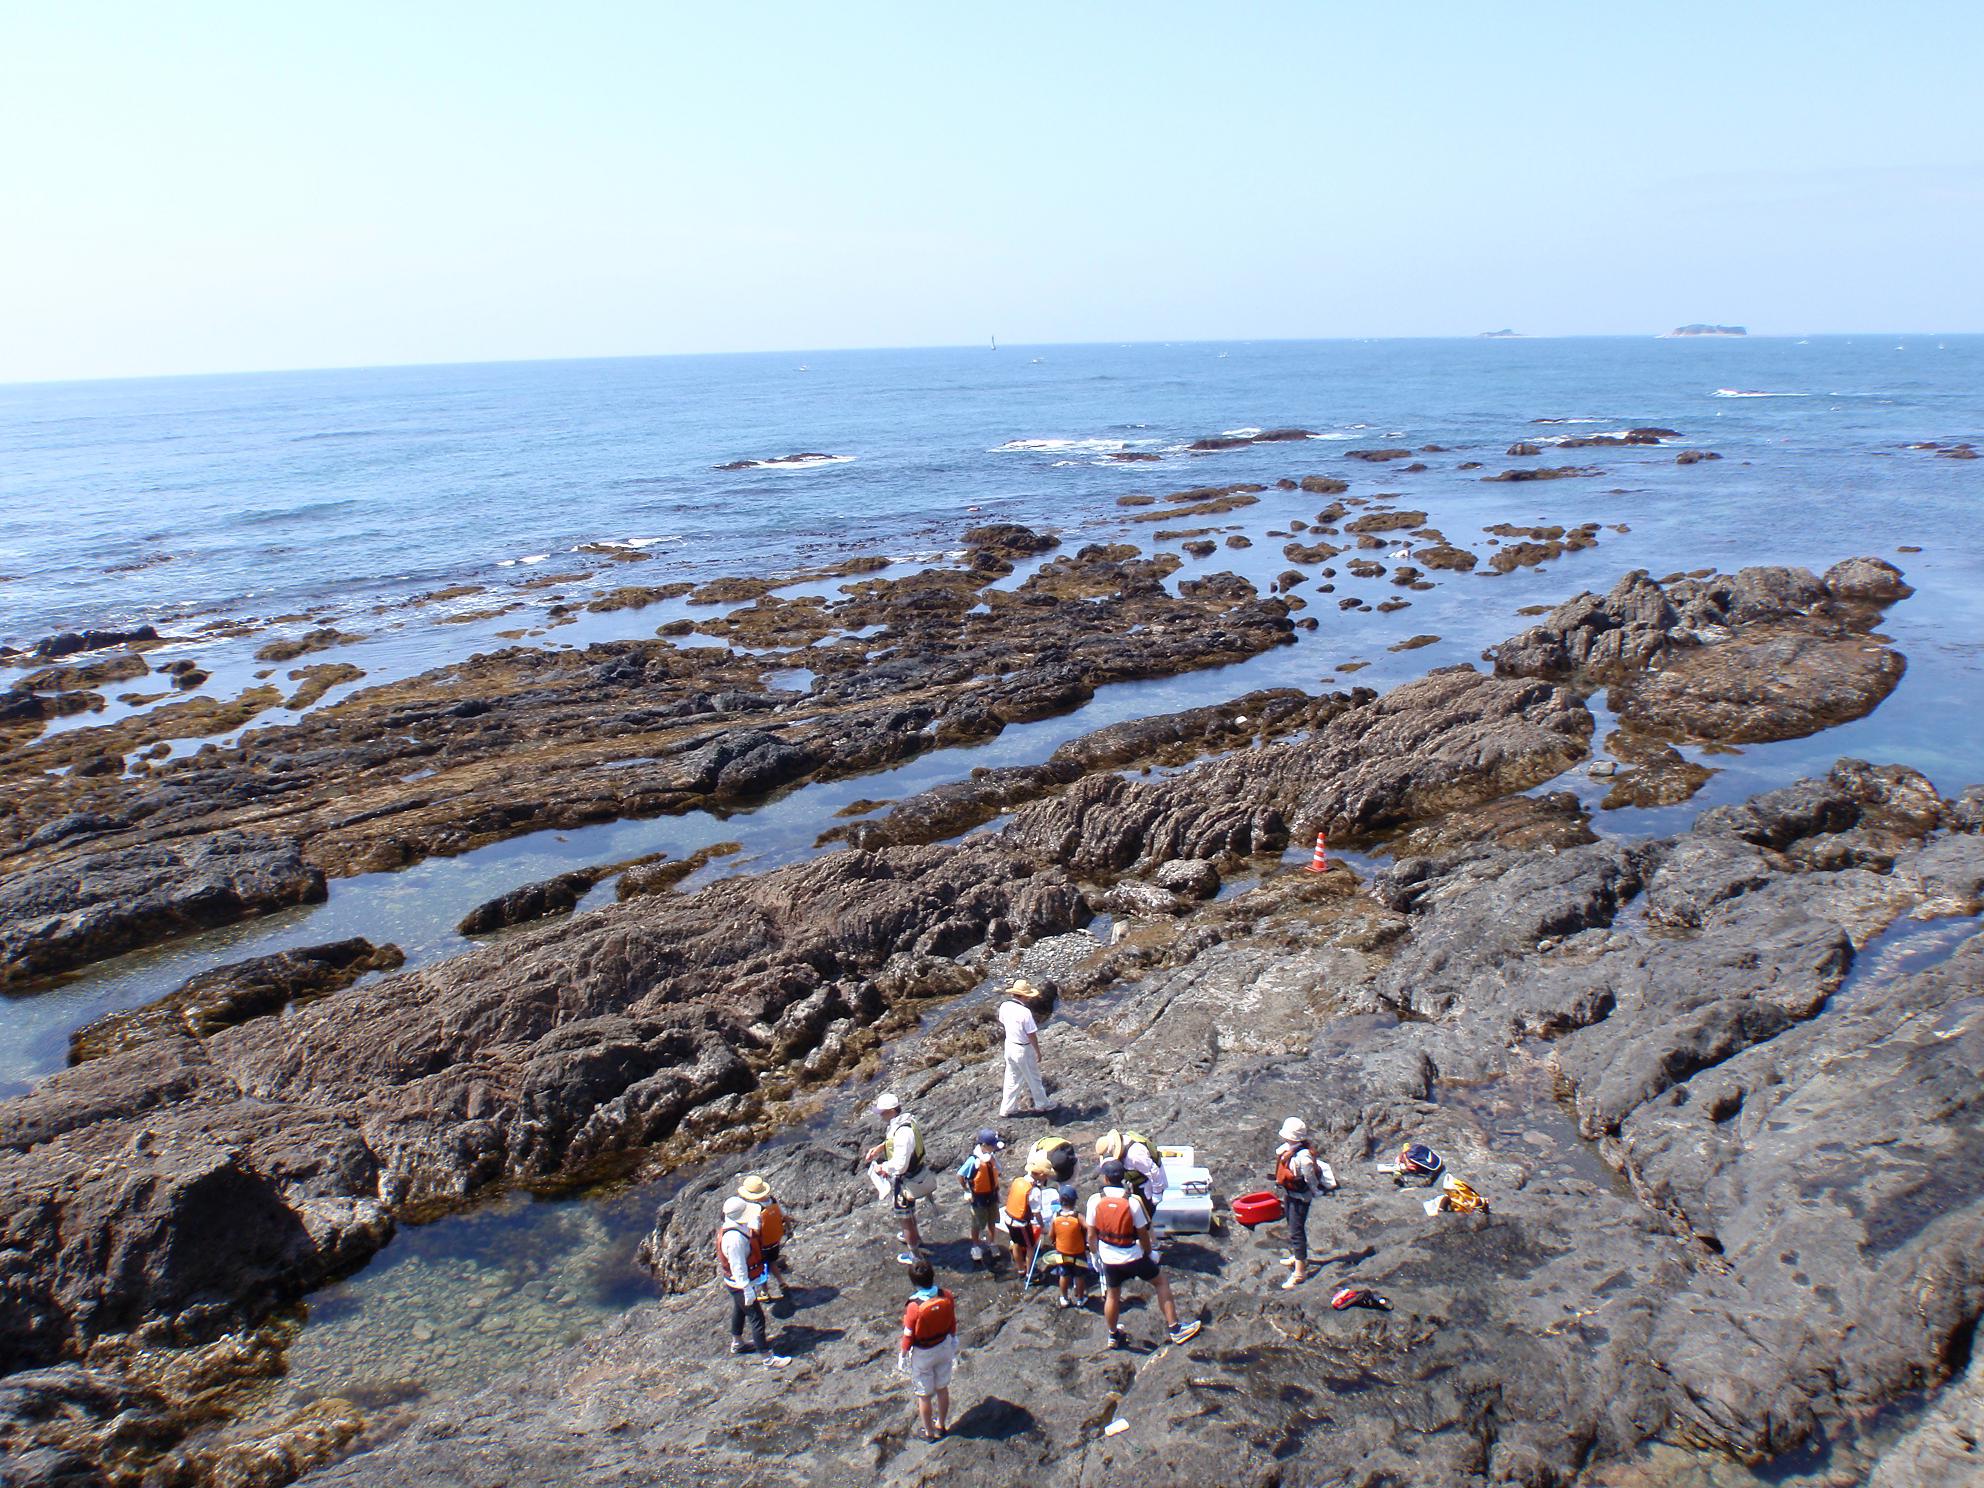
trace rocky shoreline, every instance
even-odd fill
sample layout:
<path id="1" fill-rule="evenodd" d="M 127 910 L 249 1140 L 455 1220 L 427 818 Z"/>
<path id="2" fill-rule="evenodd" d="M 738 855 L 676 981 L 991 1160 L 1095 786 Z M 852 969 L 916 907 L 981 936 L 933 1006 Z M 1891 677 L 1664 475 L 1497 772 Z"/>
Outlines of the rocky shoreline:
<path id="1" fill-rule="evenodd" d="M 1105 913 L 1130 933 L 1066 973 L 1048 1056 L 1071 1124 L 1120 1118 L 1188 1137 L 1238 1177 L 1285 1106 L 1309 1113 L 1340 1167 L 1366 1168 L 1404 1135 L 1431 1131 L 1497 1201 L 1493 1216 L 1426 1223 L 1368 1183 L 1332 1207 L 1356 1275 L 1411 1301 L 1392 1317 L 1341 1321 L 1316 1288 L 1282 1309 L 1255 1295 L 1266 1264 L 1244 1238 L 1180 1249 L 1213 1326 L 1189 1349 L 1091 1362 L 1079 1391 L 1056 1384 L 1094 1342 L 1002 1289 L 972 1288 L 981 1388 L 1000 1403 L 969 1460 L 986 1482 L 1078 1466 L 1084 1481 L 1120 1481 L 1127 1447 L 1162 1453 L 1169 1481 L 1340 1481 L 1355 1461 L 1415 1463 L 1413 1481 L 1566 1483 L 1662 1441 L 1761 1462 L 1959 1374 L 1984 1296 L 1984 1212 L 1958 1177 L 1979 1160 L 1973 942 L 1930 969 L 1891 977 L 1857 959 L 1894 925 L 1980 913 L 1979 797 L 1942 801 L 1919 775 L 1852 764 L 1652 844 L 1595 840 L 1573 797 L 1532 793 L 1587 756 L 1599 687 L 1621 725 L 1622 786 L 1686 798 L 1674 744 L 1802 737 L 1876 707 L 1904 664 L 1873 628 L 1907 585 L 1888 564 L 1859 558 L 1818 576 L 1781 568 L 1658 582 L 1640 574 L 1561 606 L 1492 654 L 1493 672 L 1447 667 L 1387 692 L 1265 693 L 1085 734 L 1040 765 L 981 771 L 837 831 L 847 849 L 690 893 L 639 893 L 442 963 L 345 986 L 398 954 L 363 942 L 213 980 L 98 1032 L 84 1061 L 0 1107 L 0 1440 L 35 1465 L 25 1481 L 285 1482 L 359 1441 L 327 1481 L 471 1481 L 493 1460 L 522 1480 L 667 1471 L 680 1481 L 815 1479 L 823 1463 L 906 1482 L 927 1471 L 872 1363 L 896 1285 L 845 1165 L 860 1119 L 842 1108 L 775 1168 L 837 1293 L 801 1313 L 810 1346 L 781 1403 L 706 1366 L 707 1300 L 665 1300 L 506 1390 L 416 1420 L 327 1401 L 245 1438 L 219 1397 L 281 1367 L 277 1308 L 372 1257 L 396 1228 L 503 1185 L 574 1185 L 658 1162 L 689 1176 L 653 1247 L 670 1285 L 700 1282 L 700 1208 L 720 1178 L 696 1164 L 764 1137 L 887 1057 L 919 1060 L 913 1094 L 933 1130 L 977 1125 L 990 1086 L 982 1017 L 929 1009 Z M 60 899 L 141 871 L 170 888 L 179 859 L 235 832 L 302 847 L 304 874 L 394 865 L 548 824 L 677 810 L 848 773 L 1069 707 L 1103 681 L 1214 666 L 1288 641 L 1289 605 L 1236 578 L 1163 589 L 1177 560 L 1091 546 L 1002 591 L 984 577 L 1047 541 L 1023 529 L 984 529 L 966 569 L 850 585 L 840 605 L 759 597 L 720 625 L 764 655 L 643 643 L 491 656 L 240 743 L 190 772 L 11 786 L 13 848 L 0 934 L 23 977 L 142 940 L 155 922 L 76 919 Z M 1281 852 L 1319 829 L 1391 855 L 1374 881 L 1277 869 Z M 886 624 L 890 656 L 856 640 L 806 648 L 807 694 L 766 687 L 793 644 Z M 1102 1381 L 1150 1430 L 1106 1446 L 1095 1435 Z"/>

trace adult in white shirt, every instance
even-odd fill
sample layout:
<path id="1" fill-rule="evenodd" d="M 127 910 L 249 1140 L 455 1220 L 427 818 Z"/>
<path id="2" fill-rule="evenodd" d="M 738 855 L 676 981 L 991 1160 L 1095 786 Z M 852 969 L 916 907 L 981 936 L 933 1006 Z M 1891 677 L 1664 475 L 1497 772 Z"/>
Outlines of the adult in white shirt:
<path id="1" fill-rule="evenodd" d="M 1031 1004 L 1035 992 L 1030 983 L 1022 979 L 1013 983 L 999 1009 L 999 1017 L 1004 1029 L 1004 1085 L 1000 1115 L 1009 1117 L 1021 1110 L 1019 1100 L 1023 1092 L 1028 1100 L 1028 1109 L 1038 1112 L 1046 1109 L 1047 1101 L 1038 1058 L 1038 1026 Z"/>
<path id="2" fill-rule="evenodd" d="M 1201 1322 L 1180 1323 L 1168 1279 L 1163 1272 L 1153 1243 L 1150 1210 L 1126 1188 L 1124 1163 L 1119 1159 L 1110 1159 L 1101 1164 L 1102 1189 L 1090 1199 L 1086 1212 L 1086 1224 L 1105 1285 L 1104 1312 L 1111 1347 L 1126 1347 L 1128 1338 L 1118 1325 L 1122 1285 L 1131 1279 L 1153 1283 L 1171 1344 L 1181 1344 L 1198 1333 Z"/>
<path id="3" fill-rule="evenodd" d="M 937 1174 L 927 1163 L 923 1139 L 915 1119 L 902 1109 L 899 1099 L 892 1093 L 883 1093 L 874 1103 L 873 1112 L 886 1123 L 884 1140 L 866 1152 L 869 1175 L 879 1198 L 891 1203 L 894 1214 L 904 1227 L 898 1236 L 907 1248 L 897 1255 L 898 1263 L 911 1266 L 923 1250 L 917 1215 L 917 1202 L 934 1194 Z"/>

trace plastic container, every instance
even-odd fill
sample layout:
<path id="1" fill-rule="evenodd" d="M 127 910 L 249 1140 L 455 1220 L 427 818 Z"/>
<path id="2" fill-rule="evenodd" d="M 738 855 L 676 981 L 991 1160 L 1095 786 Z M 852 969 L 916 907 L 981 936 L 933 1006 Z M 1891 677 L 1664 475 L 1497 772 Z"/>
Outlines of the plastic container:
<path id="1" fill-rule="evenodd" d="M 1284 1213 L 1283 1201 L 1274 1191 L 1258 1191 L 1236 1197 L 1232 1202 L 1231 1207 L 1235 1220 L 1244 1226 L 1251 1227 L 1281 1219 Z"/>

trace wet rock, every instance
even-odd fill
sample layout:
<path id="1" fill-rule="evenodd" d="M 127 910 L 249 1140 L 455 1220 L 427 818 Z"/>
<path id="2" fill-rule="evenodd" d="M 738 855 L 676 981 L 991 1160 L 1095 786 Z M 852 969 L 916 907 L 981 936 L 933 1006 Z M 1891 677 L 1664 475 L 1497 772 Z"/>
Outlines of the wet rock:
<path id="1" fill-rule="evenodd" d="M 0 886 L 0 987 L 29 981 L 192 930 L 209 928 L 283 906 L 321 901 L 327 895 L 324 874 L 305 865 L 296 843 L 240 832 L 222 832 L 198 839 L 104 850 L 10 875 Z"/>
<path id="2" fill-rule="evenodd" d="M 398 969 L 405 957 L 395 945 L 376 946 L 359 936 L 346 940 L 291 950 L 226 965 L 193 977 L 167 996 L 129 1011 L 112 1014 L 86 1025 L 70 1038 L 71 1064 L 121 1053 L 173 1035 L 203 1038 L 252 1018 L 278 1012 L 294 1003 L 329 994 L 373 972 Z"/>
<path id="3" fill-rule="evenodd" d="M 1396 448 L 1379 448 L 1345 451 L 1346 457 L 1372 463 L 1385 463 L 1393 460 L 1409 458 L 1412 453 L 1410 449 Z"/>
<path id="4" fill-rule="evenodd" d="M 1216 549 L 1216 544 L 1209 540 L 1196 540 L 1182 543 L 1182 550 L 1191 556 L 1202 559 L 1211 556 Z"/>
<path id="5" fill-rule="evenodd" d="M 1206 859 L 1174 859 L 1159 865 L 1153 875 L 1153 881 L 1161 888 L 1173 893 L 1196 899 L 1210 898 L 1219 890 L 1220 876 L 1215 865 Z"/>
<path id="6" fill-rule="evenodd" d="M 1001 523 L 977 526 L 966 530 L 962 540 L 969 546 L 987 549 L 1009 557 L 1044 553 L 1060 546 L 1060 539 L 1052 534 L 1040 533 L 1019 524 Z"/>
<path id="7" fill-rule="evenodd" d="M 1707 461 L 1716 461 L 1722 458 L 1718 452 L 1696 449 L 1686 449 L 1676 454 L 1675 461 L 1677 465 L 1690 465 Z"/>
<path id="8" fill-rule="evenodd" d="M 17 688 L 36 691 L 69 692 L 101 687 L 145 675 L 151 670 L 142 657 L 132 654 L 119 654 L 86 664 L 43 668 L 27 675 L 14 684 Z"/>
<path id="9" fill-rule="evenodd" d="M 1302 477 L 1298 483 L 1301 490 L 1311 494 L 1339 494 L 1348 490 L 1348 483 L 1340 478 L 1322 475 L 1308 475 Z"/>
<path id="10" fill-rule="evenodd" d="M 264 644 L 254 654 L 257 660 L 275 662 L 288 661 L 309 653 L 328 649 L 362 639 L 358 636 L 345 634 L 332 627 L 322 627 L 310 631 L 299 637 L 275 640 Z"/>
<path id="11" fill-rule="evenodd" d="M 1290 562 L 1308 564 L 1319 564 L 1339 555 L 1343 550 L 1330 544 L 1322 542 L 1307 544 L 1291 542 L 1283 546 L 1283 554 Z"/>
<path id="12" fill-rule="evenodd" d="M 79 632 L 65 632 L 42 639 L 27 650 L 26 655 L 31 662 L 43 662 L 79 653 L 121 646 L 134 646 L 157 642 L 161 639 L 153 626 L 145 625 L 129 630 L 86 630 Z"/>
<path id="13" fill-rule="evenodd" d="M 1478 563 L 1478 556 L 1471 551 L 1442 542 L 1412 550 L 1414 560 L 1429 569 L 1446 571 L 1467 572 L 1472 571 Z"/>
<path id="14" fill-rule="evenodd" d="M 455 928 L 463 936 L 479 935 L 551 916 L 570 913 L 604 875 L 605 869 L 583 868 L 514 889 L 481 904 L 464 916 Z"/>
<path id="15" fill-rule="evenodd" d="M 1901 571 L 1893 565 L 1877 557 L 1866 556 L 1848 559 L 1834 565 L 1823 574 L 1822 582 L 1836 599 L 1847 602 L 1884 605 L 1910 596 L 1915 590 L 1904 581 Z"/>
<path id="16" fill-rule="evenodd" d="M 1509 457 L 1528 457 L 1537 456 L 1542 453 L 1541 448 L 1533 443 L 1525 442 L 1519 442 L 1510 446 L 1506 452 Z"/>
<path id="17" fill-rule="evenodd" d="M 711 467 L 719 471 L 736 471 L 793 465 L 814 464 L 837 461 L 845 457 L 821 452 L 798 452 L 781 456 L 758 459 L 748 458 L 735 460 Z"/>
<path id="18" fill-rule="evenodd" d="M 1520 482 L 1592 477 L 1602 474 L 1600 470 L 1589 467 L 1564 466 L 1560 467 L 1522 467 L 1509 469 L 1481 479 L 1487 482 Z"/>
<path id="19" fill-rule="evenodd" d="M 1423 634 L 1412 636 L 1387 648 L 1394 653 L 1418 649 L 1437 643 L 1441 637 L 1434 635 Z"/>
<path id="20" fill-rule="evenodd" d="M 1372 534 L 1410 530 L 1424 526 L 1427 519 L 1425 512 L 1411 511 L 1371 512 L 1346 523 L 1344 531 L 1361 534 Z"/>

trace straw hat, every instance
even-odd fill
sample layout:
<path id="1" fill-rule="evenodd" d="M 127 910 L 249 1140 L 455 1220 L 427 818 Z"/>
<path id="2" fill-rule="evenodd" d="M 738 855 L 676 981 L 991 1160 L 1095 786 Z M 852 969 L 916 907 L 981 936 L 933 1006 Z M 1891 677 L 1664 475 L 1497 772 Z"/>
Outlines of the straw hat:
<path id="1" fill-rule="evenodd" d="M 1295 1117 L 1290 1117 L 1284 1121 L 1280 1130 L 1280 1139 L 1289 1142 L 1306 1140 L 1309 1134 L 1309 1129 L 1305 1121 Z"/>
<path id="2" fill-rule="evenodd" d="M 771 1197 L 772 1189 L 761 1175 L 753 1174 L 742 1179 L 737 1192 L 739 1197 L 753 1204 L 758 1204 Z"/>
<path id="3" fill-rule="evenodd" d="M 1124 1142 L 1120 1131 L 1112 1130 L 1097 1140 L 1095 1148 L 1096 1156 L 1101 1159 L 1120 1159 L 1124 1151 Z"/>
<path id="4" fill-rule="evenodd" d="M 1038 995 L 1036 990 L 1030 982 L 1024 978 L 1018 978 L 1008 988 L 1008 995 L 1017 998 L 1030 1000 Z"/>

